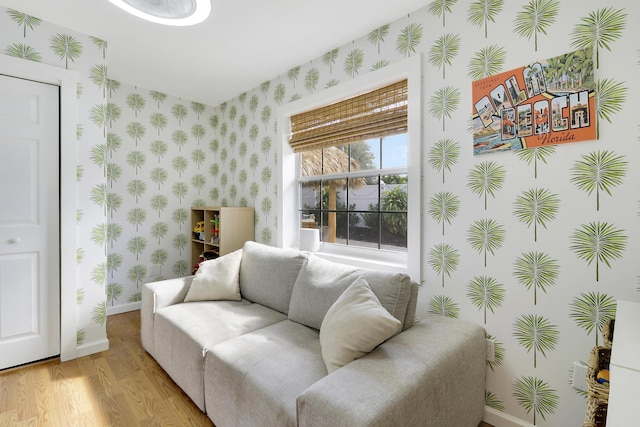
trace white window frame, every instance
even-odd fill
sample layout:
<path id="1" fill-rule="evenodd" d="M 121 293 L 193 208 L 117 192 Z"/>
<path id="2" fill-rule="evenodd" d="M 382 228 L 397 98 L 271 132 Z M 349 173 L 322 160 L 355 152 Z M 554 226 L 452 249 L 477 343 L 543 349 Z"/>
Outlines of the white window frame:
<path id="1" fill-rule="evenodd" d="M 422 114 L 422 89 L 421 54 L 410 58 L 396 62 L 366 75 L 313 94 L 309 96 L 282 106 L 278 110 L 278 185 L 277 207 L 278 211 L 277 228 L 277 243 L 278 247 L 297 248 L 299 244 L 300 219 L 299 212 L 299 190 L 296 155 L 289 145 L 290 129 L 290 118 L 294 115 L 330 104 L 383 87 L 403 79 L 408 79 L 408 162 L 407 169 L 408 175 L 407 252 L 400 252 L 343 245 L 323 244 L 316 254 L 327 259 L 359 267 L 382 269 L 407 273 L 420 284 L 421 279 L 422 215 L 422 172 L 421 168 Z"/>

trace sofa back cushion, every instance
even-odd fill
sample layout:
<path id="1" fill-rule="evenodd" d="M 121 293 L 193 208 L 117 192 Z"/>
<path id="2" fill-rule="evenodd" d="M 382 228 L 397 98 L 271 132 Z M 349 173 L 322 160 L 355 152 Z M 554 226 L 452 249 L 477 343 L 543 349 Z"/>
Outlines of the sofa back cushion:
<path id="1" fill-rule="evenodd" d="M 283 249 L 262 244 L 251 241 L 247 241 L 244 245 L 240 269 L 240 292 L 242 297 L 248 300 L 268 307 L 288 315 L 292 290 L 300 271 L 306 260 L 305 253 L 291 249 Z"/>
<path id="2" fill-rule="evenodd" d="M 289 309 L 289 319 L 313 328 L 319 330 L 325 315 L 331 306 L 346 289 L 360 276 L 366 280 L 383 307 L 394 317 L 404 324 L 405 318 L 411 295 L 411 282 L 408 275 L 400 273 L 363 269 L 345 265 L 323 259 L 313 254 L 309 254 L 307 263 L 303 267 L 294 286 Z"/>

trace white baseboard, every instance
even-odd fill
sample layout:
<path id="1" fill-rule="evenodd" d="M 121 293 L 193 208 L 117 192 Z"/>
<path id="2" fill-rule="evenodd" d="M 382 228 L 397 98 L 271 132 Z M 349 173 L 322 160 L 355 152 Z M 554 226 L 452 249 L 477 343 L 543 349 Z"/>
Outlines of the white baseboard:
<path id="1" fill-rule="evenodd" d="M 107 307 L 107 315 L 113 315 L 132 311 L 139 310 L 141 307 L 141 301 L 136 301 L 138 302 L 134 302 L 117 306 Z"/>
<path id="2" fill-rule="evenodd" d="M 109 342 L 107 338 L 99 340 L 77 346 L 76 351 L 76 358 L 86 356 L 108 350 L 109 348 Z"/>
<path id="3" fill-rule="evenodd" d="M 483 421 L 492 425 L 496 427 L 533 427 L 535 426 L 525 421 L 504 413 L 487 406 L 485 406 L 485 413 Z"/>

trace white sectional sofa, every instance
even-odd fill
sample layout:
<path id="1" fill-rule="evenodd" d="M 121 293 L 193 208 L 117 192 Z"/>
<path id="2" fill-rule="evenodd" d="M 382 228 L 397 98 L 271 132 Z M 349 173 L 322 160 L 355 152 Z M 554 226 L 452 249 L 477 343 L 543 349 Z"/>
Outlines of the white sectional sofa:
<path id="1" fill-rule="evenodd" d="M 313 254 L 247 242 L 242 250 L 203 264 L 197 275 L 145 284 L 142 291 L 141 336 L 143 346 L 217 427 L 238 426 L 403 426 L 476 427 L 484 414 L 486 347 L 482 327 L 454 319 L 433 315 L 414 323 L 418 288 L 407 275 L 354 268 L 325 260 Z"/>

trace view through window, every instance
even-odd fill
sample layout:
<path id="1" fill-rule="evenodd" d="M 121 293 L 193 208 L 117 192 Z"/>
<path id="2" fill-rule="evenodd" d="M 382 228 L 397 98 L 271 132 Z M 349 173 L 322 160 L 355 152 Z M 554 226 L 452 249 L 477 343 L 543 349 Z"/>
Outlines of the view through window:
<path id="1" fill-rule="evenodd" d="M 407 252 L 408 168 L 408 143 L 407 132 L 335 146 L 331 146 L 298 153 L 299 171 L 298 179 L 300 196 L 299 207 L 301 226 L 305 228 L 319 228 L 322 242 L 327 243 Z"/>

